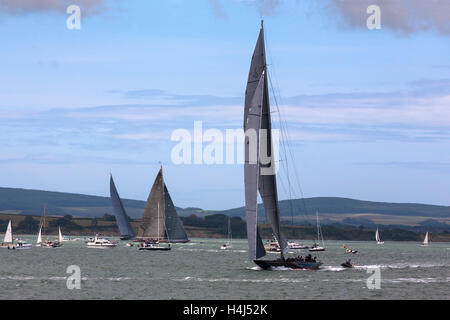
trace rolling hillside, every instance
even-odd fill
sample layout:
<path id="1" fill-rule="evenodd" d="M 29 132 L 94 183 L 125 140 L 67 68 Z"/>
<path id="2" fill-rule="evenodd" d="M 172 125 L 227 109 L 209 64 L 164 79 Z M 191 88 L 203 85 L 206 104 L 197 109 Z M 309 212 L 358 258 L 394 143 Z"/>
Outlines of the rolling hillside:
<path id="1" fill-rule="evenodd" d="M 450 222 L 450 206 L 404 203 L 406 204 L 364 201 L 344 198 L 322 197 L 320 198 L 310 198 L 287 201 L 280 201 L 281 216 L 288 220 L 293 216 L 295 220 L 300 221 L 306 216 L 313 218 L 316 211 L 320 211 L 320 217 L 325 224 L 327 220 L 338 221 L 347 218 L 369 218 L 378 223 L 377 219 L 382 223 L 389 221 L 393 224 L 400 222 L 407 222 L 412 225 L 424 220 L 432 218 L 442 222 Z M 103 217 L 104 213 L 112 214 L 109 197 L 105 197 L 46 191 L 6 188 L 0 188 L 0 212 L 8 213 L 40 216 L 43 211 L 43 204 L 47 205 L 49 215 L 56 216 L 62 216 L 69 214 L 75 217 L 86 218 Z M 194 214 L 200 217 L 217 213 L 233 216 L 245 217 L 245 207 L 220 211 L 208 211 L 197 208 L 176 208 L 181 216 L 187 216 Z M 122 199 L 127 212 L 132 219 L 140 219 L 145 205 L 145 201 Z M 261 217 L 264 217 L 262 204 L 260 205 Z"/>

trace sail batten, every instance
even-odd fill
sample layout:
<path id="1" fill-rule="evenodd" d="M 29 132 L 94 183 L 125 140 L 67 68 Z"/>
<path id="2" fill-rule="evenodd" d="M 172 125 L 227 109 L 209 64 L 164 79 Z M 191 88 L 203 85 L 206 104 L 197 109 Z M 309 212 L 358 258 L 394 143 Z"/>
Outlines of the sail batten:
<path id="1" fill-rule="evenodd" d="M 111 174 L 110 181 L 110 194 L 112 205 L 113 210 L 120 233 L 122 237 L 127 237 L 131 239 L 135 238 L 135 234 L 130 224 L 129 219 L 122 202 L 120 198 L 113 179 Z"/>

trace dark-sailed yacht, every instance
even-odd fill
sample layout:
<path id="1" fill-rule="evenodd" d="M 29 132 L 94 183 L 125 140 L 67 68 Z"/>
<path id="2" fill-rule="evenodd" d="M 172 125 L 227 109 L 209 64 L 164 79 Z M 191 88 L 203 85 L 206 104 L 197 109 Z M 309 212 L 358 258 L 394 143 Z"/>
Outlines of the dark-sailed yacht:
<path id="1" fill-rule="evenodd" d="M 109 181 L 109 189 L 111 196 L 111 203 L 113 210 L 114 215 L 116 218 L 116 223 L 119 228 L 120 236 L 120 240 L 131 240 L 137 237 L 136 236 L 130 224 L 130 220 L 126 212 L 121 199 L 120 198 L 113 180 L 112 175 Z"/>
<path id="2" fill-rule="evenodd" d="M 136 237 L 134 232 L 130 224 L 128 215 L 126 213 L 125 209 L 117 191 L 112 175 L 110 177 L 110 194 L 112 205 L 113 210 L 120 233 L 121 237 L 119 238 L 122 240 L 131 240 Z"/>
<path id="3" fill-rule="evenodd" d="M 184 243 L 189 242 L 189 240 L 176 210 L 164 181 L 162 166 L 155 180 L 149 195 L 144 211 L 141 224 L 139 227 L 137 239 L 142 242 L 139 249 L 154 250 L 171 250 L 165 248 L 170 248 L 170 243 Z M 169 243 L 169 247 L 163 247 L 158 244 L 166 242 Z"/>
<path id="4" fill-rule="evenodd" d="M 263 22 L 261 22 L 261 29 L 253 55 L 249 74 L 245 97 L 244 121 L 245 141 L 245 156 L 244 173 L 247 231 L 250 259 L 261 268 L 266 269 L 273 267 L 285 267 L 295 269 L 318 269 L 322 263 L 314 260 L 309 254 L 307 258 L 286 258 L 288 247 L 287 241 L 281 233 L 275 167 L 275 161 L 273 157 L 272 135 L 271 130 L 271 115 L 269 101 L 269 95 L 266 65 Z M 265 210 L 271 225 L 273 234 L 280 247 L 280 258 L 276 260 L 260 260 L 266 253 L 257 225 L 258 219 L 257 198 L 258 190 L 262 199 Z M 257 136 L 251 141 L 251 130 Z M 263 164 L 261 154 L 266 158 Z M 264 128 L 267 133 L 262 135 Z"/>

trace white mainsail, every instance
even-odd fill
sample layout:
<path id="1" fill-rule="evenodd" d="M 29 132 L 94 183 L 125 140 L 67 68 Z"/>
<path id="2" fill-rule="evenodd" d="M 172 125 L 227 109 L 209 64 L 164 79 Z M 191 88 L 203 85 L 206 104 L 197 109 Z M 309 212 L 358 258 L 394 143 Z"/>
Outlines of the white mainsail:
<path id="1" fill-rule="evenodd" d="M 379 235 L 379 233 L 378 228 L 377 228 L 375 236 L 377 244 L 384 244 L 383 240 L 382 242 Z"/>
<path id="2" fill-rule="evenodd" d="M 40 225 L 39 231 L 37 239 L 36 244 L 41 244 L 42 242 L 42 234 L 41 236 L 42 232 L 42 225 Z"/>
<path id="3" fill-rule="evenodd" d="M 2 242 L 7 243 L 11 243 L 13 242 L 12 237 L 13 239 L 12 235 L 12 231 L 11 220 L 9 220 L 9 223 L 4 237 L 4 241 Z"/>
<path id="4" fill-rule="evenodd" d="M 429 245 L 429 243 L 428 232 L 427 232 L 424 239 L 423 245 L 425 246 Z"/>
<path id="5" fill-rule="evenodd" d="M 59 228 L 59 233 L 58 240 L 59 242 L 63 242 L 63 238 L 60 226 Z"/>

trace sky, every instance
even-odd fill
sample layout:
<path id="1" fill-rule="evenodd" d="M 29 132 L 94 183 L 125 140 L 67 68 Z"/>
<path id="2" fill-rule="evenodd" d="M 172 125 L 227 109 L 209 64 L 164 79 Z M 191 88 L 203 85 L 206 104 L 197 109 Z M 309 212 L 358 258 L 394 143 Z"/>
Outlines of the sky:
<path id="1" fill-rule="evenodd" d="M 450 1 L 392 0 L 195 0 L 124 1 L 120 0 L 0 0 L 0 186 L 109 196 L 109 173 L 113 174 L 121 198 L 146 200 L 161 163 L 164 169 L 165 181 L 176 206 L 209 209 L 228 209 L 244 205 L 243 164 L 175 164 L 170 156 L 177 142 L 170 140 L 174 130 L 183 129 L 193 133 L 194 121 L 202 121 L 203 129 L 242 129 L 245 88 L 252 54 L 263 17 L 270 79 L 274 128 L 279 128 L 280 120 L 286 124 L 288 135 L 284 141 L 290 151 L 280 157 L 283 171 L 278 176 L 279 198 L 334 196 L 365 200 L 450 205 Z M 77 4 L 81 11 L 81 30 L 68 30 L 66 7 Z M 380 7 L 381 29 L 367 29 L 367 7 L 373 3 Z"/>

